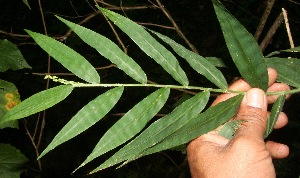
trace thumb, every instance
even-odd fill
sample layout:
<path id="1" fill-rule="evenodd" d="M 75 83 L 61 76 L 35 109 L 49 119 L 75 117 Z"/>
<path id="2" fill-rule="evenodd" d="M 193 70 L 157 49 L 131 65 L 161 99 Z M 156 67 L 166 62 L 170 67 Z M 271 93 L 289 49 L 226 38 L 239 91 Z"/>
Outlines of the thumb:
<path id="1" fill-rule="evenodd" d="M 266 129 L 267 119 L 267 101 L 266 96 L 263 90 L 257 88 L 253 88 L 253 89 L 248 90 L 246 94 L 241 103 L 240 108 L 237 114 L 236 119 L 239 120 L 243 120 L 246 122 L 242 122 L 240 128 L 236 131 L 235 136 L 237 137 L 241 136 L 245 136 L 249 138 L 258 139 L 263 139 L 264 133 Z"/>

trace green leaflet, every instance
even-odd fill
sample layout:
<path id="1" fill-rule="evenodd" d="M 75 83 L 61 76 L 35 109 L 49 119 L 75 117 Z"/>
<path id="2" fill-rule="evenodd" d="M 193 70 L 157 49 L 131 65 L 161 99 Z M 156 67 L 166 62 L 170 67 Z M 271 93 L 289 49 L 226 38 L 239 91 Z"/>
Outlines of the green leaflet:
<path id="1" fill-rule="evenodd" d="M 184 102 L 173 110 L 171 113 L 163 117 L 152 124 L 136 138 L 128 144 L 126 145 L 99 167 L 99 170 L 104 168 L 109 167 L 124 161 L 132 157 L 132 155 L 136 155 L 146 149 L 156 144 L 162 140 L 166 137 L 173 133 L 182 125 L 186 123 L 189 119 L 194 117 L 200 113 L 206 105 L 209 98 L 209 92 L 202 92 Z"/>
<path id="2" fill-rule="evenodd" d="M 105 116 L 115 105 L 120 98 L 124 89 L 124 87 L 116 87 L 98 96 L 98 97 L 91 101 L 86 105 L 64 126 L 38 158 L 39 159 L 47 153 L 59 145 L 65 142 L 78 135 L 93 125 Z"/>
<path id="3" fill-rule="evenodd" d="M 267 121 L 267 126 L 264 136 L 265 139 L 272 131 L 274 126 L 277 121 L 279 115 L 282 110 L 285 100 L 285 95 L 280 95 L 277 99 L 275 103 L 273 104 L 271 112 Z"/>
<path id="4" fill-rule="evenodd" d="M 150 119 L 154 117 L 160 110 L 163 107 L 167 100 L 170 92 L 170 88 L 162 88 L 154 92 L 137 104 L 130 110 L 117 122 L 107 131 L 95 147 L 91 154 L 87 158 L 81 165 L 80 168 L 86 164 L 97 157 L 111 150 L 127 141 L 143 129 Z"/>
<path id="5" fill-rule="evenodd" d="M 240 126 L 241 122 L 244 122 L 241 120 L 233 120 L 226 122 L 221 128 L 219 131 L 218 135 L 222 136 L 228 139 L 228 140 L 232 139 L 232 138 L 234 135 L 236 131 Z"/>
<path id="6" fill-rule="evenodd" d="M 1 178 L 19 178 L 21 177 L 21 173 L 26 170 L 25 167 L 25 165 L 28 160 L 21 152 L 21 151 L 17 149 L 9 144 L 6 144 L 0 143 L 0 174 Z"/>
<path id="7" fill-rule="evenodd" d="M 147 83 L 147 79 L 146 75 L 139 65 L 131 58 L 127 55 L 113 42 L 107 38 L 93 31 L 81 26 L 66 20 L 60 17 L 56 16 L 56 17 L 68 26 L 86 43 L 97 50 L 98 52 L 113 63 L 117 65 L 119 69 L 123 70 L 125 73 L 137 81 L 141 83 Z"/>
<path id="8" fill-rule="evenodd" d="M 173 134 L 164 139 L 163 141 L 146 150 L 135 158 L 133 160 L 140 157 L 154 153 L 187 143 L 192 140 L 218 127 L 226 122 L 236 114 L 244 95 L 240 94 L 216 105 L 208 109 L 203 113 L 191 119 L 190 122 L 185 125 L 179 129 Z M 132 160 L 127 160 L 130 161 Z"/>
<path id="9" fill-rule="evenodd" d="M 292 48 L 289 49 L 276 51 L 272 52 L 264 57 L 269 58 L 271 57 L 279 54 L 283 52 L 291 53 L 295 53 L 300 52 L 300 46 Z"/>
<path id="10" fill-rule="evenodd" d="M 97 72 L 95 68 L 82 56 L 78 53 L 72 49 L 60 42 L 47 36 L 37 33 L 33 32 L 29 30 L 25 30 L 35 41 L 37 44 L 51 56 L 60 63 L 66 68 L 74 74 L 80 78 L 90 83 L 100 83 L 100 77 Z"/>
<path id="11" fill-rule="evenodd" d="M 300 52 L 300 46 L 296 47 L 284 50 L 280 50 L 280 51 L 287 52 Z"/>
<path id="12" fill-rule="evenodd" d="M 23 2 L 31 11 L 31 8 L 28 2 L 28 0 L 23 0 Z"/>
<path id="13" fill-rule="evenodd" d="M 116 153 L 115 155 L 98 167 L 90 173 L 93 173 L 111 166 L 126 160 L 131 161 L 143 156 L 157 152 L 175 147 L 186 143 L 193 139 L 214 129 L 225 122 L 233 116 L 234 116 L 236 112 L 243 95 L 238 95 L 224 102 L 222 102 L 215 106 L 210 108 L 203 113 L 194 117 L 188 117 L 191 115 L 186 115 L 184 121 L 180 117 L 170 126 L 178 127 L 174 130 L 168 130 L 172 131 L 162 137 L 161 141 L 157 142 L 151 142 L 154 144 L 148 146 L 141 151 L 135 152 L 137 151 L 131 150 L 131 154 L 120 150 L 120 153 Z M 146 140 L 141 143 L 148 144 L 149 140 Z M 181 107 L 175 112 L 182 112 Z M 146 132 L 149 129 L 146 129 L 144 135 L 150 134 Z M 125 149 L 130 150 L 130 145 L 123 148 L 129 147 Z M 139 148 L 131 147 L 138 150 Z M 169 121 L 165 121 L 167 125 Z M 182 103 L 185 104 L 186 102 Z M 143 145 L 136 145 L 139 146 Z M 157 137 L 157 135 L 154 136 Z"/>
<path id="14" fill-rule="evenodd" d="M 275 68 L 278 74 L 278 76 L 277 81 L 282 82 L 295 87 L 300 87 L 300 59 L 292 58 L 277 58 L 273 57 L 275 58 L 265 58 L 268 66 L 269 67 Z"/>
<path id="15" fill-rule="evenodd" d="M 239 21 L 232 16 L 218 0 L 212 0 L 215 10 L 218 19 L 229 51 L 233 61 L 238 69 L 243 78 L 253 87 L 257 87 L 262 89 L 266 91 L 268 87 L 268 78 L 267 67 L 263 58 L 262 52 L 261 52 L 259 47 L 253 36 L 241 25 Z"/>
<path id="16" fill-rule="evenodd" d="M 186 60 L 195 71 L 204 76 L 213 83 L 217 86 L 222 89 L 224 89 L 228 88 L 227 82 L 221 71 L 216 68 L 216 67 L 203 57 L 187 49 L 183 46 L 177 43 L 173 40 L 166 36 L 154 31 L 150 30 L 150 31 L 156 35 L 165 42 L 172 47 L 173 50 L 180 56 Z"/>
<path id="17" fill-rule="evenodd" d="M 26 99 L 19 104 L 14 107 L 4 115 L 4 116 L 0 121 L 1 124 L 5 122 L 20 119 L 26 117 L 44 110 L 53 106 L 63 100 L 70 94 L 73 89 L 74 88 L 70 85 L 62 85 L 60 86 L 54 87 L 50 89 L 39 92 Z"/>
<path id="18" fill-rule="evenodd" d="M 9 69 L 16 70 L 22 69 L 25 68 L 31 68 L 27 63 L 19 49 L 18 49 L 16 45 L 5 39 L 4 40 L 0 40 L 0 72 L 3 72 Z"/>
<path id="19" fill-rule="evenodd" d="M 177 81 L 184 86 L 188 86 L 188 80 L 186 75 L 184 71 L 183 71 L 174 55 L 158 42 L 141 26 L 127 18 L 106 9 L 98 7 L 104 15 L 105 15 L 116 25 L 134 41 L 146 54 L 152 58 L 159 64 Z"/>

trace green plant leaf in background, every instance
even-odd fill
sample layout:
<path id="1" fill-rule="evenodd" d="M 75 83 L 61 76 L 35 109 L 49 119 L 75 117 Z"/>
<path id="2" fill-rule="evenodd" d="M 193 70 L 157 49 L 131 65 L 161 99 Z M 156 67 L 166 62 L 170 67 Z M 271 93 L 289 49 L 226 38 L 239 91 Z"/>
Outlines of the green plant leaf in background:
<path id="1" fill-rule="evenodd" d="M 186 75 L 182 68 L 180 67 L 179 63 L 173 54 L 169 51 L 149 34 L 144 28 L 131 20 L 114 12 L 99 7 L 103 14 L 105 15 L 116 25 L 134 41 L 146 54 L 152 58 L 166 70 L 176 81 L 185 86 L 189 85 L 188 84 L 188 80 Z"/>
<path id="2" fill-rule="evenodd" d="M 163 107 L 167 100 L 170 92 L 170 88 L 162 88 L 154 92 L 137 104 L 131 109 L 117 122 L 107 131 L 95 147 L 93 151 L 81 165 L 80 168 L 92 160 L 122 144 L 130 139 L 139 132 L 141 131 L 151 118 L 153 118 L 160 110 Z"/>
<path id="3" fill-rule="evenodd" d="M 285 100 L 285 95 L 280 95 L 277 99 L 275 103 L 274 103 L 272 107 L 271 112 L 267 121 L 267 126 L 264 136 L 265 139 L 272 131 L 274 126 L 278 119 L 278 117 L 283 108 L 283 107 Z"/>
<path id="4" fill-rule="evenodd" d="M 56 16 L 56 17 L 68 26 L 86 43 L 97 50 L 99 53 L 108 59 L 113 63 L 117 65 L 119 69 L 123 70 L 126 74 L 130 76 L 137 81 L 141 83 L 147 83 L 147 79 L 146 75 L 139 65 L 131 58 L 127 55 L 113 42 L 107 38 L 93 31 L 81 26 L 66 20 L 60 17 Z"/>
<path id="5" fill-rule="evenodd" d="M 97 72 L 96 70 L 85 58 L 75 51 L 62 43 L 52 38 L 29 30 L 25 30 L 35 41 L 37 44 L 51 56 L 60 63 L 66 68 L 74 74 L 80 78 L 90 83 L 100 83 L 100 77 Z"/>
<path id="6" fill-rule="evenodd" d="M 186 60 L 195 71 L 204 76 L 218 87 L 224 89 L 228 88 L 228 85 L 226 80 L 220 70 L 219 70 L 212 64 L 203 57 L 187 49 L 183 46 L 177 43 L 173 40 L 166 36 L 154 31 L 150 30 L 150 31 L 156 35 L 165 42 L 172 47 L 175 52 L 180 56 Z"/>
<path id="7" fill-rule="evenodd" d="M 0 119 L 10 110 L 15 106 L 21 102 L 19 92 L 18 94 L 18 90 L 14 84 L 0 79 Z M 0 124 L 0 129 L 8 127 L 13 128 L 18 128 L 18 121 L 13 121 L 7 122 Z"/>
<path id="8" fill-rule="evenodd" d="M 28 2 L 28 0 L 23 0 L 23 2 L 31 11 L 31 8 Z"/>
<path id="9" fill-rule="evenodd" d="M 259 47 L 253 36 L 242 26 L 238 20 L 234 18 L 218 0 L 212 0 L 216 14 L 220 24 L 225 40 L 227 46 L 233 61 L 238 69 L 243 78 L 253 87 L 260 88 L 266 91 L 268 87 L 268 78 L 267 67 L 264 60 L 263 55 Z"/>
<path id="10" fill-rule="evenodd" d="M 16 45 L 5 39 L 4 40 L 0 40 L 0 72 L 3 72 L 9 69 L 16 70 L 27 68 L 31 68 L 27 63 L 20 51 L 17 47 Z"/>
<path id="11" fill-rule="evenodd" d="M 186 118 L 188 122 L 180 123 L 184 125 L 173 124 L 177 127 L 176 131 L 172 133 L 159 142 L 153 144 L 142 151 L 136 152 L 130 149 L 131 153 L 127 153 L 123 151 L 119 153 L 116 153 L 117 156 L 114 155 L 90 173 L 93 173 L 106 168 L 127 160 L 126 162 L 134 160 L 143 156 L 161 151 L 168 149 L 187 143 L 193 139 L 212 130 L 216 128 L 227 121 L 236 114 L 236 112 L 243 97 L 243 95 L 239 95 L 222 102 L 215 106 L 208 109 L 203 113 L 191 118 L 191 117 Z"/>
<path id="12" fill-rule="evenodd" d="M 72 92 L 73 88 L 71 85 L 62 85 L 60 86 L 54 87 L 50 89 L 39 92 L 26 99 L 19 104 L 14 107 L 5 114 L 3 118 L 0 119 L 0 124 L 1 124 L 5 122 L 11 121 L 23 118 L 39 112 L 51 107 L 63 100 Z"/>
<path id="13" fill-rule="evenodd" d="M 113 108 L 120 98 L 123 92 L 124 88 L 125 87 L 116 87 L 98 96 L 98 97 L 91 101 L 78 112 L 60 131 L 55 137 L 52 141 L 47 147 L 40 155 L 38 159 L 39 159 L 53 149 L 59 145 L 73 138 L 81 133 L 93 125 L 101 119 Z"/>
<path id="14" fill-rule="evenodd" d="M 288 84 L 288 85 L 293 86 L 299 88 L 300 86 L 300 59 L 292 58 L 278 58 L 274 57 L 272 58 L 265 58 L 268 66 L 273 68 L 277 70 L 278 76 L 277 81 Z"/>
<path id="15" fill-rule="evenodd" d="M 202 92 L 187 100 L 177 107 L 169 114 L 163 117 L 156 121 L 152 124 L 137 137 L 132 141 L 126 145 L 122 148 L 104 163 L 107 167 L 117 164 L 131 158 L 133 155 L 137 155 L 146 149 L 156 144 L 168 136 L 173 133 L 190 119 L 196 116 L 203 110 L 207 103 L 209 98 L 210 92 Z"/>
<path id="16" fill-rule="evenodd" d="M 19 150 L 12 146 L 8 144 L 6 144 L 0 143 L 0 177 L 3 178 L 19 178 L 21 173 L 25 170 L 24 164 L 29 160 L 19 151 Z"/>
<path id="17" fill-rule="evenodd" d="M 284 50 L 280 50 L 280 51 L 287 52 L 300 52 L 300 46 L 296 47 Z"/>

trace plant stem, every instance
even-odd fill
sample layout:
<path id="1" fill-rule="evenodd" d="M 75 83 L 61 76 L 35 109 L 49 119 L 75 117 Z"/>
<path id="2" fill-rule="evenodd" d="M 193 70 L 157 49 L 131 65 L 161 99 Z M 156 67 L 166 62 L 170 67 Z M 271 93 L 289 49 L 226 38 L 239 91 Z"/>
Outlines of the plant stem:
<path id="1" fill-rule="evenodd" d="M 56 76 L 47 75 L 46 74 L 45 79 L 50 79 L 54 81 L 55 82 L 61 83 L 67 85 L 71 85 L 74 87 L 79 87 L 77 88 L 84 87 L 133 87 L 146 87 L 165 88 L 185 90 L 198 90 L 210 92 L 221 93 L 228 93 L 245 94 L 245 92 L 241 91 L 232 90 L 226 89 L 219 89 L 202 87 L 194 86 L 189 86 L 169 85 L 157 84 L 153 82 L 154 83 L 140 84 L 121 84 L 119 83 L 115 84 L 91 83 L 81 83 L 67 80 L 59 78 Z M 285 95 L 289 94 L 300 93 L 300 88 L 296 88 L 294 89 L 285 91 L 277 92 L 266 92 L 266 95 Z"/>
<path id="2" fill-rule="evenodd" d="M 89 84 L 79 83 L 75 83 L 74 82 L 73 87 L 148 87 L 163 88 L 180 89 L 199 90 L 212 92 L 223 93 L 233 93 L 244 94 L 245 92 L 231 90 L 225 89 L 218 89 L 201 87 L 193 86 L 186 86 L 170 85 L 152 84 Z"/>
<path id="3" fill-rule="evenodd" d="M 75 83 L 71 85 L 74 87 L 149 87 L 162 88 L 181 89 L 194 90 L 198 90 L 210 92 L 223 93 L 230 93 L 245 94 L 245 92 L 241 91 L 232 90 L 224 89 L 206 88 L 205 87 L 191 86 L 186 86 L 170 85 L 152 84 L 87 84 L 79 83 Z M 298 88 L 294 89 L 285 91 L 277 92 L 266 92 L 266 95 L 283 95 L 299 93 L 300 92 L 300 88 Z"/>

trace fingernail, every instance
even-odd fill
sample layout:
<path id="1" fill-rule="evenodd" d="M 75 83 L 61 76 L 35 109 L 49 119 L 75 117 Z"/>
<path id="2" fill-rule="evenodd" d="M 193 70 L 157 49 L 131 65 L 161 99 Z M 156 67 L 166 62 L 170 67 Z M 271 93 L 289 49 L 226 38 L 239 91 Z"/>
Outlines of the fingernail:
<path id="1" fill-rule="evenodd" d="M 249 106 L 259 108 L 263 108 L 265 104 L 266 98 L 265 93 L 260 89 L 254 88 L 250 90 L 246 93 L 246 104 Z"/>

